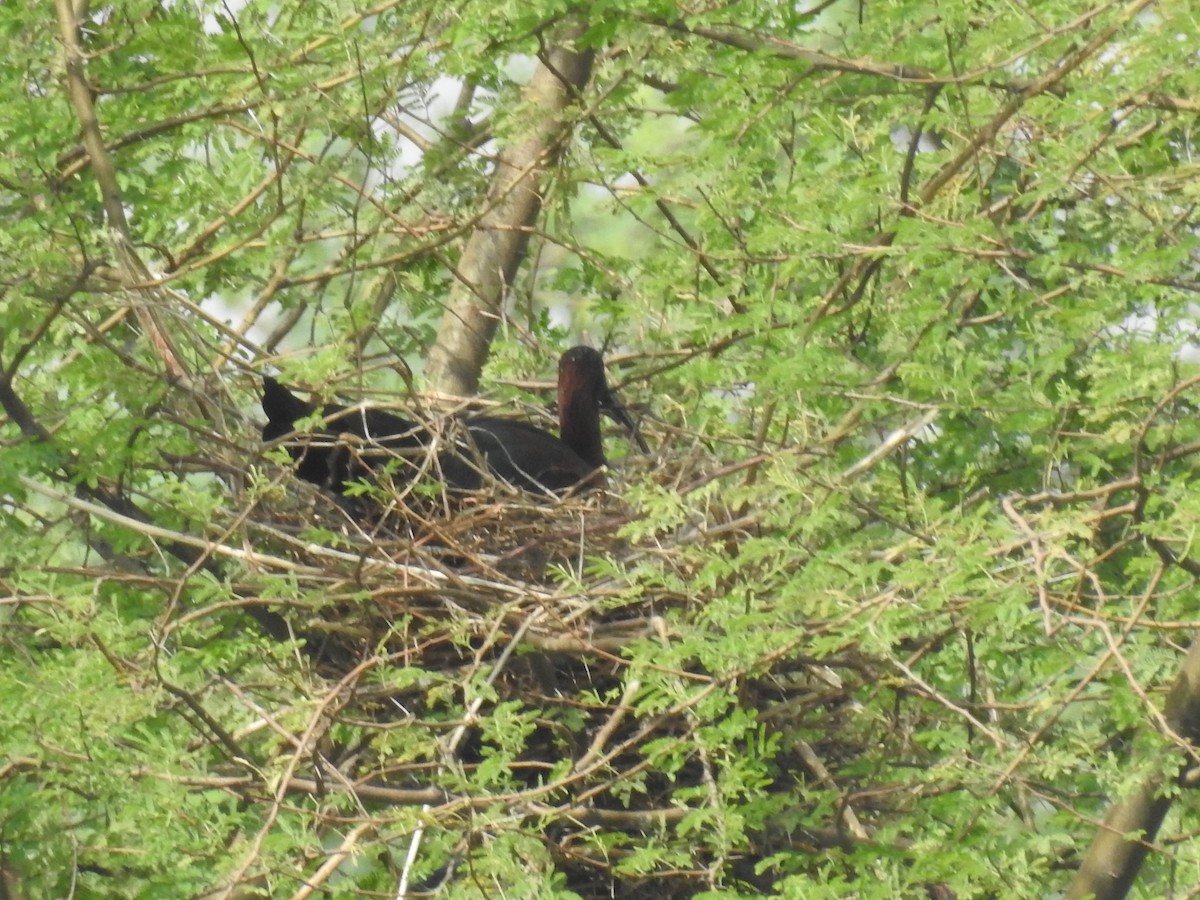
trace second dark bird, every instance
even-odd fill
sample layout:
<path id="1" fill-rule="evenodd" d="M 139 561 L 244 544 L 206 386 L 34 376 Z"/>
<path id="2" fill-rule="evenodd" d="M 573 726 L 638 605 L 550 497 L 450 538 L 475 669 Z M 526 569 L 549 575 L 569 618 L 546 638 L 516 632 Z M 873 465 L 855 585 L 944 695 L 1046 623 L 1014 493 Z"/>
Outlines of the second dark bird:
<path id="1" fill-rule="evenodd" d="M 624 425 L 645 449 L 633 423 L 608 386 L 602 356 L 592 348 L 577 346 L 563 353 L 558 366 L 559 437 L 526 422 L 487 416 L 469 416 L 462 420 L 466 436 L 429 458 L 428 449 L 434 437 L 427 427 L 383 410 L 327 404 L 320 411 L 325 426 L 310 434 L 302 434 L 284 444 L 295 463 L 299 477 L 342 494 L 350 481 L 371 476 L 393 460 L 393 477 L 404 481 L 429 461 L 432 476 L 459 490 L 476 490 L 486 481 L 480 463 L 496 478 L 519 488 L 539 493 L 560 493 L 576 487 L 587 489 L 603 483 L 599 469 L 605 465 L 599 418 L 602 412 Z M 263 431 L 263 441 L 272 442 L 294 432 L 296 423 L 316 413 L 318 407 L 301 399 L 273 378 L 265 376 L 262 406 L 269 420 Z"/>

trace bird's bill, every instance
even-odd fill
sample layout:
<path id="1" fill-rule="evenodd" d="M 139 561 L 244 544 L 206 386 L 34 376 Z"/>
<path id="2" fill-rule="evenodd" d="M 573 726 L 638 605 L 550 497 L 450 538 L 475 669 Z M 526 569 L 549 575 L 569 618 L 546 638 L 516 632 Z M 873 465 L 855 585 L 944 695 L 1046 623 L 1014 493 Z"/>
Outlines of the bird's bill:
<path id="1" fill-rule="evenodd" d="M 637 423 L 612 390 L 608 390 L 600 403 L 600 410 L 614 421 L 626 428 L 638 446 L 641 452 L 645 454 L 650 454 L 650 449 L 641 433 Z"/>

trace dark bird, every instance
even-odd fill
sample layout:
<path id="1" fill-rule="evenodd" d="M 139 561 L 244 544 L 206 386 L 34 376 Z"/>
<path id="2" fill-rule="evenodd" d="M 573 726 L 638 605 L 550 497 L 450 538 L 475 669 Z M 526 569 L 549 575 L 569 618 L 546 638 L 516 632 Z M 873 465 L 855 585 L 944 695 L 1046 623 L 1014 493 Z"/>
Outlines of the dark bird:
<path id="1" fill-rule="evenodd" d="M 526 422 L 486 416 L 469 416 L 461 421 L 460 435 L 431 459 L 429 451 L 435 435 L 426 427 L 380 409 L 326 405 L 319 411 L 324 423 L 311 433 L 298 435 L 283 444 L 297 464 L 296 473 L 302 478 L 342 494 L 349 482 L 376 474 L 392 461 L 393 478 L 406 481 L 425 464 L 451 488 L 475 491 L 485 482 L 484 468 L 493 477 L 525 490 L 542 493 L 600 486 L 604 477 L 597 471 L 605 465 L 599 417 L 602 411 L 629 429 L 644 451 L 645 447 L 633 423 L 608 386 L 602 356 L 593 349 L 579 345 L 563 353 L 558 366 L 559 437 Z M 265 376 L 262 407 L 269 420 L 262 433 L 264 441 L 272 442 L 295 432 L 296 423 L 315 414 L 318 407 L 299 398 L 273 378 Z"/>

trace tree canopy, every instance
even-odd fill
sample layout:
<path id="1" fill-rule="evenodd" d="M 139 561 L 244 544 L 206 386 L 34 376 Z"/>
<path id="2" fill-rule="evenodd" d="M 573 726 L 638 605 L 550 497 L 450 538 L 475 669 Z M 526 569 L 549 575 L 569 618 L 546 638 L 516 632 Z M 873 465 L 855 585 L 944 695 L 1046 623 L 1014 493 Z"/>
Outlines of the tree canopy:
<path id="1" fill-rule="evenodd" d="M 1194 744 L 1200 737 L 1200 592 L 1196 311 L 1200 20 L 1181 2 L 784 3 L 311 2 L 0 4 L 0 518 L 0 897 L 725 897 L 1189 897 L 1200 887 Z M 610 429 L 608 489 L 551 501 L 494 484 L 467 498 L 385 477 L 339 499 L 297 479 L 284 452 L 261 442 L 261 376 L 272 373 L 319 404 L 369 402 L 442 423 L 477 394 L 500 413 L 547 424 L 554 360 L 577 342 L 599 347 L 652 452 Z"/>

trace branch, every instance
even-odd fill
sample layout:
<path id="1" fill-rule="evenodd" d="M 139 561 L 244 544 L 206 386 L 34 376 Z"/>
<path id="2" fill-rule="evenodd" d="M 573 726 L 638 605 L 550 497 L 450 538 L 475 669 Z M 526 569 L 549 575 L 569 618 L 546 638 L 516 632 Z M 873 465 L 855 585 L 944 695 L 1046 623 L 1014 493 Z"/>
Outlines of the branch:
<path id="1" fill-rule="evenodd" d="M 892 80 L 926 85 L 952 83 L 959 80 L 939 78 L 931 70 L 902 64 L 878 63 L 867 60 L 845 59 L 791 43 L 771 35 L 763 35 L 748 31 L 706 26 L 689 27 L 681 21 L 668 21 L 664 19 L 649 19 L 649 23 L 661 26 L 675 32 L 704 38 L 711 41 L 744 50 L 769 54 L 781 59 L 806 63 L 816 70 L 833 71 L 876 76 Z"/>
<path id="2" fill-rule="evenodd" d="M 189 566 L 200 566 L 221 577 L 208 555 L 208 542 L 196 541 L 206 550 L 202 554 L 181 535 L 153 526 L 144 512 L 125 496 L 102 486 L 88 487 L 87 480 L 76 476 L 72 469 L 68 455 L 60 453 L 59 467 L 65 480 L 75 485 L 74 495 L 50 487 L 23 475 L 18 477 L 23 486 L 41 495 L 61 502 L 75 512 L 107 518 L 168 539 L 162 546 L 172 556 Z M 59 449 L 53 437 L 16 393 L 13 387 L 13 373 L 0 370 L 0 407 L 18 427 L 27 440 L 34 441 Z M 252 605 L 247 611 L 267 635 L 279 642 L 293 637 L 290 627 L 281 615 Z M 97 550 L 110 560 L 115 557 L 110 548 L 98 546 Z"/>
<path id="3" fill-rule="evenodd" d="M 1194 753 L 1190 752 L 1175 764 L 1175 774 L 1171 776 L 1152 776 L 1132 793 L 1111 807 L 1066 894 L 1068 900 L 1081 900 L 1087 896 L 1097 900 L 1120 900 L 1126 896 L 1173 801 L 1171 782 L 1182 787 L 1187 768 L 1194 763 Z M 1194 745 L 1200 737 L 1200 636 L 1193 642 L 1166 700 L 1165 719 L 1175 733 Z"/>
<path id="4" fill-rule="evenodd" d="M 86 79 L 83 50 L 79 42 L 79 26 L 72 0 L 56 0 L 55 4 L 64 57 L 68 94 L 80 123 L 82 139 L 100 190 L 106 219 L 123 268 L 130 283 L 154 281 L 146 267 L 133 251 L 131 233 L 112 160 L 106 148 L 91 91 Z M 188 372 L 168 332 L 159 322 L 155 311 L 149 304 L 137 303 L 133 310 L 172 382 L 188 379 Z"/>
<path id="5" fill-rule="evenodd" d="M 485 210 L 464 249 L 435 343 L 429 352 L 427 370 L 429 387 L 435 391 L 461 395 L 473 394 L 497 325 L 504 296 L 526 254 L 530 230 L 540 215 L 545 175 L 571 132 L 571 123 L 564 113 L 591 75 L 592 52 L 575 50 L 574 43 L 585 27 L 577 21 L 564 30 L 557 43 L 541 56 L 540 64 L 522 94 L 521 105 L 532 125 L 525 140 L 503 150 L 499 155 Z"/>

